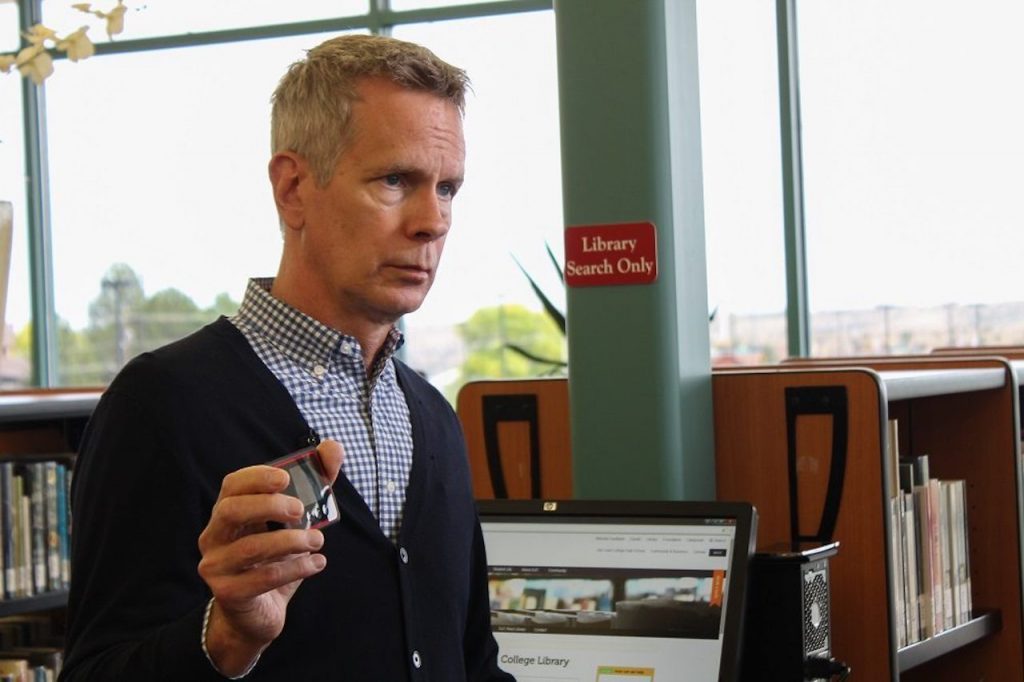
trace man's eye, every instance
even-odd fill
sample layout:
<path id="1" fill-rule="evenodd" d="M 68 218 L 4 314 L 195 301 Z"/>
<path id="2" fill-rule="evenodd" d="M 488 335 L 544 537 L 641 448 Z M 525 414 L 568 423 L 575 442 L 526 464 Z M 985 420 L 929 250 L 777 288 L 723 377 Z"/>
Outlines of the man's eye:
<path id="1" fill-rule="evenodd" d="M 441 183 L 438 187 L 438 194 L 443 197 L 450 198 L 454 196 L 456 192 L 456 186 L 452 183 Z"/>
<path id="2" fill-rule="evenodd" d="M 389 186 L 396 187 L 402 185 L 402 178 L 400 174 L 395 173 L 386 175 L 383 179 L 385 183 Z"/>

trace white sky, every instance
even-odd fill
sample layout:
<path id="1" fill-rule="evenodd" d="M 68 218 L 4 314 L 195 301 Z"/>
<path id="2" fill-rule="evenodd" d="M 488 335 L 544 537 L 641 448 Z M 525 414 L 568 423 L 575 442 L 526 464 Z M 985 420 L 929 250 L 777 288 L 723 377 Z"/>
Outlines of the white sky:
<path id="1" fill-rule="evenodd" d="M 147 293 L 176 286 L 205 306 L 224 290 L 239 298 L 249 275 L 271 275 L 276 269 L 281 242 L 265 169 L 269 153 L 269 95 L 286 67 L 323 36 L 306 37 L 97 58 L 74 64 L 60 62 L 47 87 L 53 206 L 54 263 L 57 313 L 77 328 L 86 324 L 88 304 L 98 295 L 100 278 L 113 262 L 127 262 L 141 275 Z M 396 37 L 420 41 L 469 71 L 475 87 L 467 105 L 467 182 L 456 201 L 454 226 L 433 294 L 409 323 L 453 324 L 467 319 L 477 308 L 517 300 L 536 307 L 535 299 L 515 267 L 514 254 L 558 292 L 558 284 L 544 250 L 545 241 L 561 253 L 561 219 L 556 74 L 552 68 L 554 48 L 553 16 L 547 12 L 473 21 L 472 30 L 462 21 L 395 29 Z M 16 324 L 28 318 L 27 297 L 12 291 L 9 319 Z M 529 34 L 536 47 L 512 62 L 506 57 L 519 49 L 521 35 Z M 16 270 L 11 287 L 24 287 L 28 275 Z"/>
<path id="2" fill-rule="evenodd" d="M 1024 93 L 1019 84 L 1024 65 L 1024 3 L 1008 0 L 985 0 L 965 4 L 948 0 L 832 0 L 798 3 L 806 219 L 810 301 L 813 310 L 868 308 L 883 304 L 915 306 L 1020 300 L 1023 292 L 1016 285 L 1019 254 L 1024 252 L 1024 206 L 1019 198 L 1024 179 Z M 774 34 L 774 3 L 699 2 L 701 22 L 702 96 L 711 300 L 735 311 L 779 310 L 784 304 L 779 157 Z"/>
<path id="3" fill-rule="evenodd" d="M 973 2 L 834 0 L 827 3 L 803 2 L 799 5 L 810 301 L 815 310 L 1020 300 L 1013 284 L 1024 239 L 1024 208 L 1016 197 L 1024 178 L 1024 94 L 1017 84 L 1024 62 L 1024 7 L 1009 0 Z M 279 236 L 266 178 L 268 96 L 284 68 L 319 36 L 62 62 L 48 86 L 57 314 L 81 328 L 104 271 L 115 262 L 127 262 L 141 275 L 148 294 L 173 285 L 207 306 L 220 291 L 239 297 L 246 277 L 276 270 Z M 543 246 L 546 240 L 561 254 L 560 174 L 553 16 L 543 12 L 500 18 L 400 27 L 395 36 L 422 42 L 469 71 L 476 87 L 467 113 L 468 181 L 456 204 L 455 223 L 436 288 L 415 323 L 458 323 L 479 307 L 517 300 L 536 305 L 511 259 L 513 253 L 557 292 Z M 777 312 L 785 307 L 773 3 L 698 1 L 710 305 L 732 312 Z M 16 220 L 23 221 L 18 78 L 0 75 L 0 194 L 16 201 Z M 129 17 L 125 38 L 164 23 L 185 25 L 195 2 L 153 1 Z M 18 327 L 29 318 L 24 235 L 18 232 L 7 319 Z M 237 1 L 201 5 L 225 9 L 224 18 L 203 14 L 210 27 L 222 28 L 239 13 Z M 286 3 L 260 0 L 244 16 L 269 18 Z M 14 23 L 9 6 L 0 4 L 0 30 Z"/>

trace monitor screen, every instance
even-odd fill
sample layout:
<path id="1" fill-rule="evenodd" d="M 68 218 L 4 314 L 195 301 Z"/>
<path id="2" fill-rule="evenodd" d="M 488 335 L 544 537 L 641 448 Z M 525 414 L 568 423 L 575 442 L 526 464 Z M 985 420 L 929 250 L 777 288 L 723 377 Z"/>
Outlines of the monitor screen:
<path id="1" fill-rule="evenodd" d="M 604 682 L 646 682 L 656 680 L 707 682 L 734 678 L 738 667 L 746 566 L 753 549 L 754 512 L 750 506 L 727 503 L 532 501 L 480 501 L 480 511 L 488 561 L 492 628 L 498 641 L 500 666 L 522 682 L 589 681 Z"/>

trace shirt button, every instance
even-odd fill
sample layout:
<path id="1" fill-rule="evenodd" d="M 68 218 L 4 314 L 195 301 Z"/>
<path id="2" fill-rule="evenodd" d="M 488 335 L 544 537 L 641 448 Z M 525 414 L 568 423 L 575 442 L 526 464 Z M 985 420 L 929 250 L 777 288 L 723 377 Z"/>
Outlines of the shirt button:
<path id="1" fill-rule="evenodd" d="M 342 353 L 347 355 L 352 352 L 352 347 L 351 343 L 346 341 L 342 343 L 340 348 Z"/>
<path id="2" fill-rule="evenodd" d="M 322 378 L 326 374 L 327 370 L 324 366 L 318 364 L 314 366 L 312 372 L 314 376 L 318 378 Z"/>
<path id="3" fill-rule="evenodd" d="M 422 665 L 422 659 L 417 649 L 412 652 L 412 661 L 415 668 L 419 669 Z"/>
<path id="4" fill-rule="evenodd" d="M 408 564 L 409 560 L 409 556 L 407 551 L 403 546 L 399 552 L 401 560 L 403 564 Z"/>
<path id="5" fill-rule="evenodd" d="M 396 483 L 393 481 L 389 480 L 386 485 L 387 491 L 390 493 L 394 493 L 397 487 Z"/>

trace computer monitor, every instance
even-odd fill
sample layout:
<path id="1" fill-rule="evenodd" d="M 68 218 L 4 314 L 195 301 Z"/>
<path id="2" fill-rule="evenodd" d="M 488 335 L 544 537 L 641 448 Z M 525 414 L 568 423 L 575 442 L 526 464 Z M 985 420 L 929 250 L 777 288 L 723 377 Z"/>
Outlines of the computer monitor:
<path id="1" fill-rule="evenodd" d="M 710 682 L 735 679 L 738 674 L 747 567 L 755 545 L 756 512 L 750 504 L 719 502 L 484 500 L 478 502 L 487 554 L 492 627 L 499 645 L 499 665 L 522 682 Z"/>

